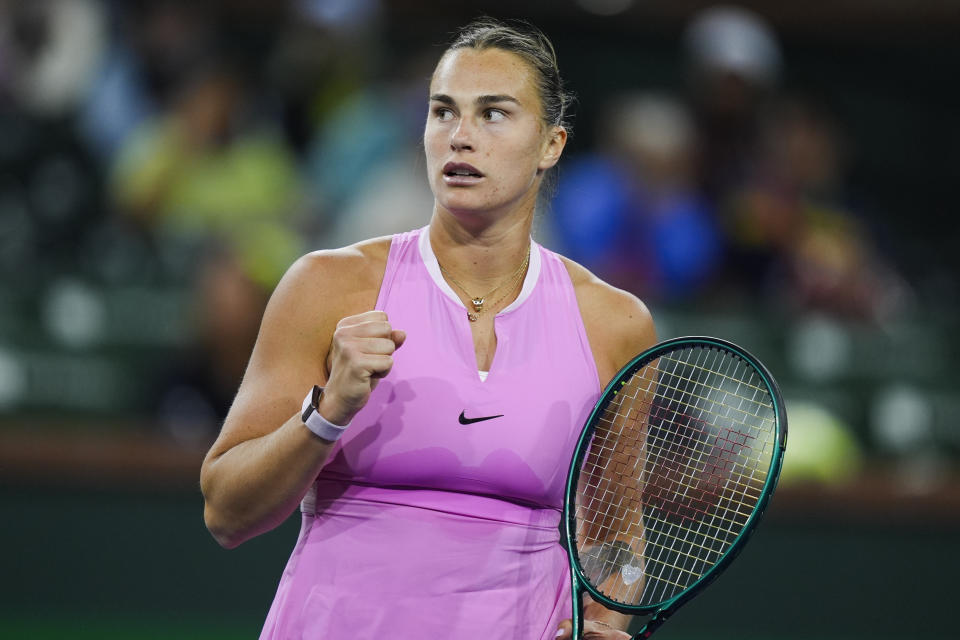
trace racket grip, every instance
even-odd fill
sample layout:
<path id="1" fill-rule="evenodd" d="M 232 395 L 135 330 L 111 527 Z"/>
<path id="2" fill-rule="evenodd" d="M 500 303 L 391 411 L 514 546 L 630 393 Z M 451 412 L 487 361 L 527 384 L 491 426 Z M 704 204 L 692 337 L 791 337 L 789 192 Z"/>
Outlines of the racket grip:
<path id="1" fill-rule="evenodd" d="M 571 633 L 571 640 L 580 640 L 583 636 L 583 609 L 582 602 L 583 594 L 575 571 L 571 569 L 572 614 L 571 619 L 572 626 Z"/>

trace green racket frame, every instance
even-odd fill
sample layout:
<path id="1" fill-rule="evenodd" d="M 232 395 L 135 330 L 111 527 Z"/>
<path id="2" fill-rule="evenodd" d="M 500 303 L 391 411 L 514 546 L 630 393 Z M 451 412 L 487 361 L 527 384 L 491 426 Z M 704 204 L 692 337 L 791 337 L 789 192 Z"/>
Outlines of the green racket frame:
<path id="1" fill-rule="evenodd" d="M 777 485 L 787 440 L 787 417 L 781 393 L 773 376 L 763 364 L 745 349 L 723 339 L 704 336 L 687 336 L 670 339 L 657 344 L 636 356 L 620 370 L 607 386 L 590 415 L 578 441 L 569 469 L 564 502 L 564 532 L 571 570 L 573 610 L 573 640 L 578 640 L 583 634 L 582 596 L 585 591 L 597 602 L 610 609 L 628 615 L 652 615 L 632 640 L 648 638 L 681 606 L 713 582 L 741 551 L 758 524 Z M 731 352 L 754 368 L 763 380 L 772 399 L 777 431 L 774 441 L 775 448 L 766 480 L 755 508 L 740 533 L 723 556 L 695 582 L 673 597 L 653 605 L 625 605 L 609 599 L 601 593 L 586 579 L 577 555 L 575 540 L 576 536 L 575 499 L 581 468 L 599 416 L 631 375 L 664 353 L 694 346 L 701 346 Z"/>

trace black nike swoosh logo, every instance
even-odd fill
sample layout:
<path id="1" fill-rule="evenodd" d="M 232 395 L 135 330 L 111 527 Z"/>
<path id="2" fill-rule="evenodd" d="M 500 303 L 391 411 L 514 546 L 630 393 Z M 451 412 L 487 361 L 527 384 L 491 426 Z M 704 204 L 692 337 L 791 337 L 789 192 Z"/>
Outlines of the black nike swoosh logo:
<path id="1" fill-rule="evenodd" d="M 463 410 L 459 416 L 459 423 L 462 425 L 467 425 L 475 423 L 493 419 L 503 417 L 503 414 L 496 415 L 476 418 L 469 418 L 465 417 L 465 412 Z"/>

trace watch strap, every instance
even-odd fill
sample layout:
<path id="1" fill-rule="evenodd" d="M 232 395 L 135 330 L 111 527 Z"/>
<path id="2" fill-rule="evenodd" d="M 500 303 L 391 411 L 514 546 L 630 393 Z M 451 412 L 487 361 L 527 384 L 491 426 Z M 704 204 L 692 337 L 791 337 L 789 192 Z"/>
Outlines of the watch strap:
<path id="1" fill-rule="evenodd" d="M 309 430 L 322 439 L 333 442 L 337 441 L 349 425 L 337 425 L 325 419 L 318 411 L 319 402 L 323 392 L 323 387 L 315 385 L 307 395 L 303 401 L 301 418 L 304 424 Z"/>

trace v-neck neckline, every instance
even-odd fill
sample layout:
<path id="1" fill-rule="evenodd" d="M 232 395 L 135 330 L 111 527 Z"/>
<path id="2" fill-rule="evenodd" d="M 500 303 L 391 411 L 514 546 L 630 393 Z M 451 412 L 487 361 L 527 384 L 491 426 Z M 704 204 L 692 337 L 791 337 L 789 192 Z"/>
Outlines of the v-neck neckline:
<path id="1" fill-rule="evenodd" d="M 476 383 L 485 386 L 491 378 L 497 378 L 498 356 L 509 341 L 509 336 L 497 334 L 497 319 L 518 309 L 532 294 L 538 280 L 542 267 L 542 259 L 539 245 L 531 239 L 529 264 L 520 293 L 514 301 L 495 314 L 493 331 L 495 335 L 496 343 L 489 365 L 486 369 L 486 376 L 481 376 L 479 372 L 483 370 L 480 366 L 477 357 L 472 328 L 468 319 L 466 306 L 457 294 L 442 276 L 438 261 L 433 251 L 429 238 L 429 226 L 421 228 L 418 245 L 421 258 L 432 280 L 439 290 L 459 308 L 463 310 L 457 325 L 458 330 L 464 343 L 465 357 L 469 357 L 469 361 Z"/>
<path id="2" fill-rule="evenodd" d="M 441 273 L 439 263 L 432 248 L 429 237 L 429 225 L 421 229 L 418 241 L 419 252 L 431 278 L 439 289 L 458 306 L 464 309 L 464 317 L 466 314 L 466 308 L 461 299 L 447 282 Z M 529 264 L 521 290 L 516 299 L 497 313 L 495 317 L 510 313 L 524 303 L 531 295 L 538 279 L 542 265 L 539 245 L 531 239 Z"/>

